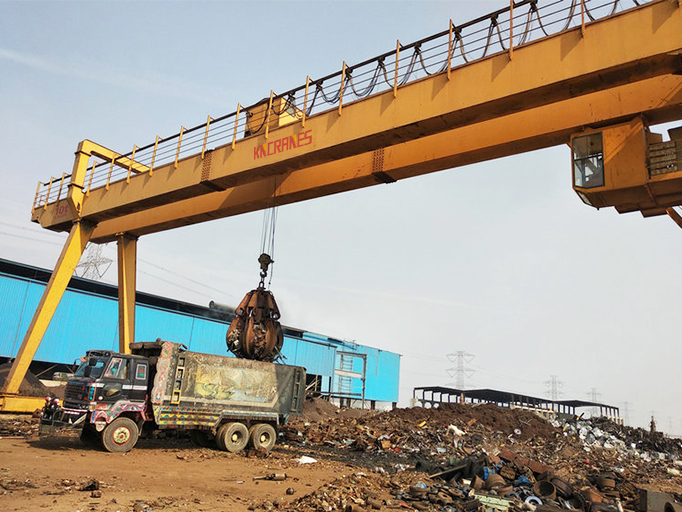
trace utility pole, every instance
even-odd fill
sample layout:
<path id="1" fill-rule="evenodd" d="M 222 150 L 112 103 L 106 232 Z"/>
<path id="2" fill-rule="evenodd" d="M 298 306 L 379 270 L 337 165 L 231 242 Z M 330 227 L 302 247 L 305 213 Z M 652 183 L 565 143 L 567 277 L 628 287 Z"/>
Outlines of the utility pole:
<path id="1" fill-rule="evenodd" d="M 455 367 L 446 370 L 449 376 L 455 378 L 455 385 L 457 389 L 463 390 L 465 387 L 465 376 L 468 380 L 475 372 L 475 370 L 465 366 L 465 363 L 470 363 L 475 357 L 475 355 L 462 351 L 458 351 L 453 353 L 447 354 L 448 359 L 452 362 L 456 363 Z"/>
<path id="2" fill-rule="evenodd" d="M 553 401 L 555 401 L 562 397 L 564 393 L 559 390 L 563 387 L 563 382 L 559 380 L 557 375 L 551 375 L 549 380 L 545 382 L 545 386 L 549 389 L 544 393 Z"/>

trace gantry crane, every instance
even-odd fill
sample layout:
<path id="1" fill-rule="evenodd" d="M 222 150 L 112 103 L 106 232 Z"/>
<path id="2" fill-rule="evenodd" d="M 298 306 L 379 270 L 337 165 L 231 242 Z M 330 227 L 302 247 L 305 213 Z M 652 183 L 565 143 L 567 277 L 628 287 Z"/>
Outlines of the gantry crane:
<path id="1" fill-rule="evenodd" d="M 601 15 L 589 0 L 565 0 L 548 4 L 549 12 L 536 0 L 511 1 L 504 9 L 459 26 L 450 22 L 447 30 L 406 46 L 398 42 L 394 50 L 356 65 L 343 64 L 341 70 L 280 95 L 271 94 L 268 98 L 196 127 L 121 154 L 87 140 L 79 144 L 72 172 L 38 185 L 31 218 L 45 228 L 70 234 L 15 360 L 0 399 L 1 410 L 33 410 L 37 403 L 16 393 L 86 244 L 118 241 L 120 352 L 127 352 L 134 337 L 136 240 L 145 234 L 346 191 L 551 146 L 571 144 L 573 187 L 584 202 L 598 208 L 613 206 L 620 212 L 640 211 L 645 216 L 668 214 L 682 226 L 674 207 L 682 204 L 682 132 L 672 129 L 669 143 L 651 132 L 648 126 L 682 119 L 682 0 L 654 0 L 616 13 L 619 2 L 614 0 Z M 554 34 L 548 26 L 560 26 Z"/>

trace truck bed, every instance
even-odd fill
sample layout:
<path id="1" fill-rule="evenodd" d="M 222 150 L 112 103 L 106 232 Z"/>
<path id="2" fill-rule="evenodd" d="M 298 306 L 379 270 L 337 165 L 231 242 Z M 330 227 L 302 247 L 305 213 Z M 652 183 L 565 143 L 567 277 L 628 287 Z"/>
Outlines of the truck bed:
<path id="1" fill-rule="evenodd" d="M 150 398 L 156 422 L 160 428 L 176 428 L 185 426 L 212 428 L 225 417 L 249 419 L 279 423 L 292 414 L 297 415 L 302 412 L 305 389 L 305 369 L 301 367 L 184 351 L 183 345 L 159 340 L 156 344 L 156 372 Z M 148 352 L 154 349 L 151 343 L 130 344 L 134 352 Z"/>

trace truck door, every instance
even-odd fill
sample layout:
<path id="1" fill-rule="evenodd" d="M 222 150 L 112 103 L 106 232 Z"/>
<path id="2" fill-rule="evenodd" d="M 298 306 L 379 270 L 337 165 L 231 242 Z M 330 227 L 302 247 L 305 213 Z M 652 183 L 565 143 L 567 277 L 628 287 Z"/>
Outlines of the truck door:
<path id="1" fill-rule="evenodd" d="M 132 387 L 129 394 L 129 398 L 132 400 L 138 400 L 142 401 L 145 400 L 147 393 L 147 389 L 149 370 L 149 361 L 134 359 L 130 361 L 132 369 L 131 381 Z"/>
<path id="2" fill-rule="evenodd" d="M 101 400 L 105 402 L 115 402 L 119 400 L 128 398 L 129 388 L 128 382 L 129 380 L 129 360 L 121 356 L 113 356 L 110 360 L 102 377 L 103 386 L 101 392 Z"/>

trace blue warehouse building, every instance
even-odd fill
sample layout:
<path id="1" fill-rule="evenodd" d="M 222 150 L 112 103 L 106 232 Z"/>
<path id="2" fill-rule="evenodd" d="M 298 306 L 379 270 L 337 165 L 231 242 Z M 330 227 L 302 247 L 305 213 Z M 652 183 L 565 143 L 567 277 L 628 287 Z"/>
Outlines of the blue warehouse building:
<path id="1" fill-rule="evenodd" d="M 398 354 L 285 326 L 283 351 L 284 363 L 306 367 L 308 377 L 308 389 L 315 394 L 328 397 L 342 405 L 358 404 L 363 400 L 372 406 L 378 403 L 396 404 L 398 400 L 400 358 Z M 118 350 L 118 310 L 117 287 L 73 276 L 36 354 L 31 369 L 36 373 L 53 371 L 63 365 L 71 365 L 89 349 Z M 135 326 L 137 341 L 151 341 L 159 338 L 182 343 L 192 351 L 229 356 L 225 340 L 226 330 L 234 316 L 233 309 L 212 303 L 206 307 L 143 293 L 138 291 L 136 295 Z M 51 274 L 48 270 L 0 259 L 0 362 L 15 358 Z"/>

